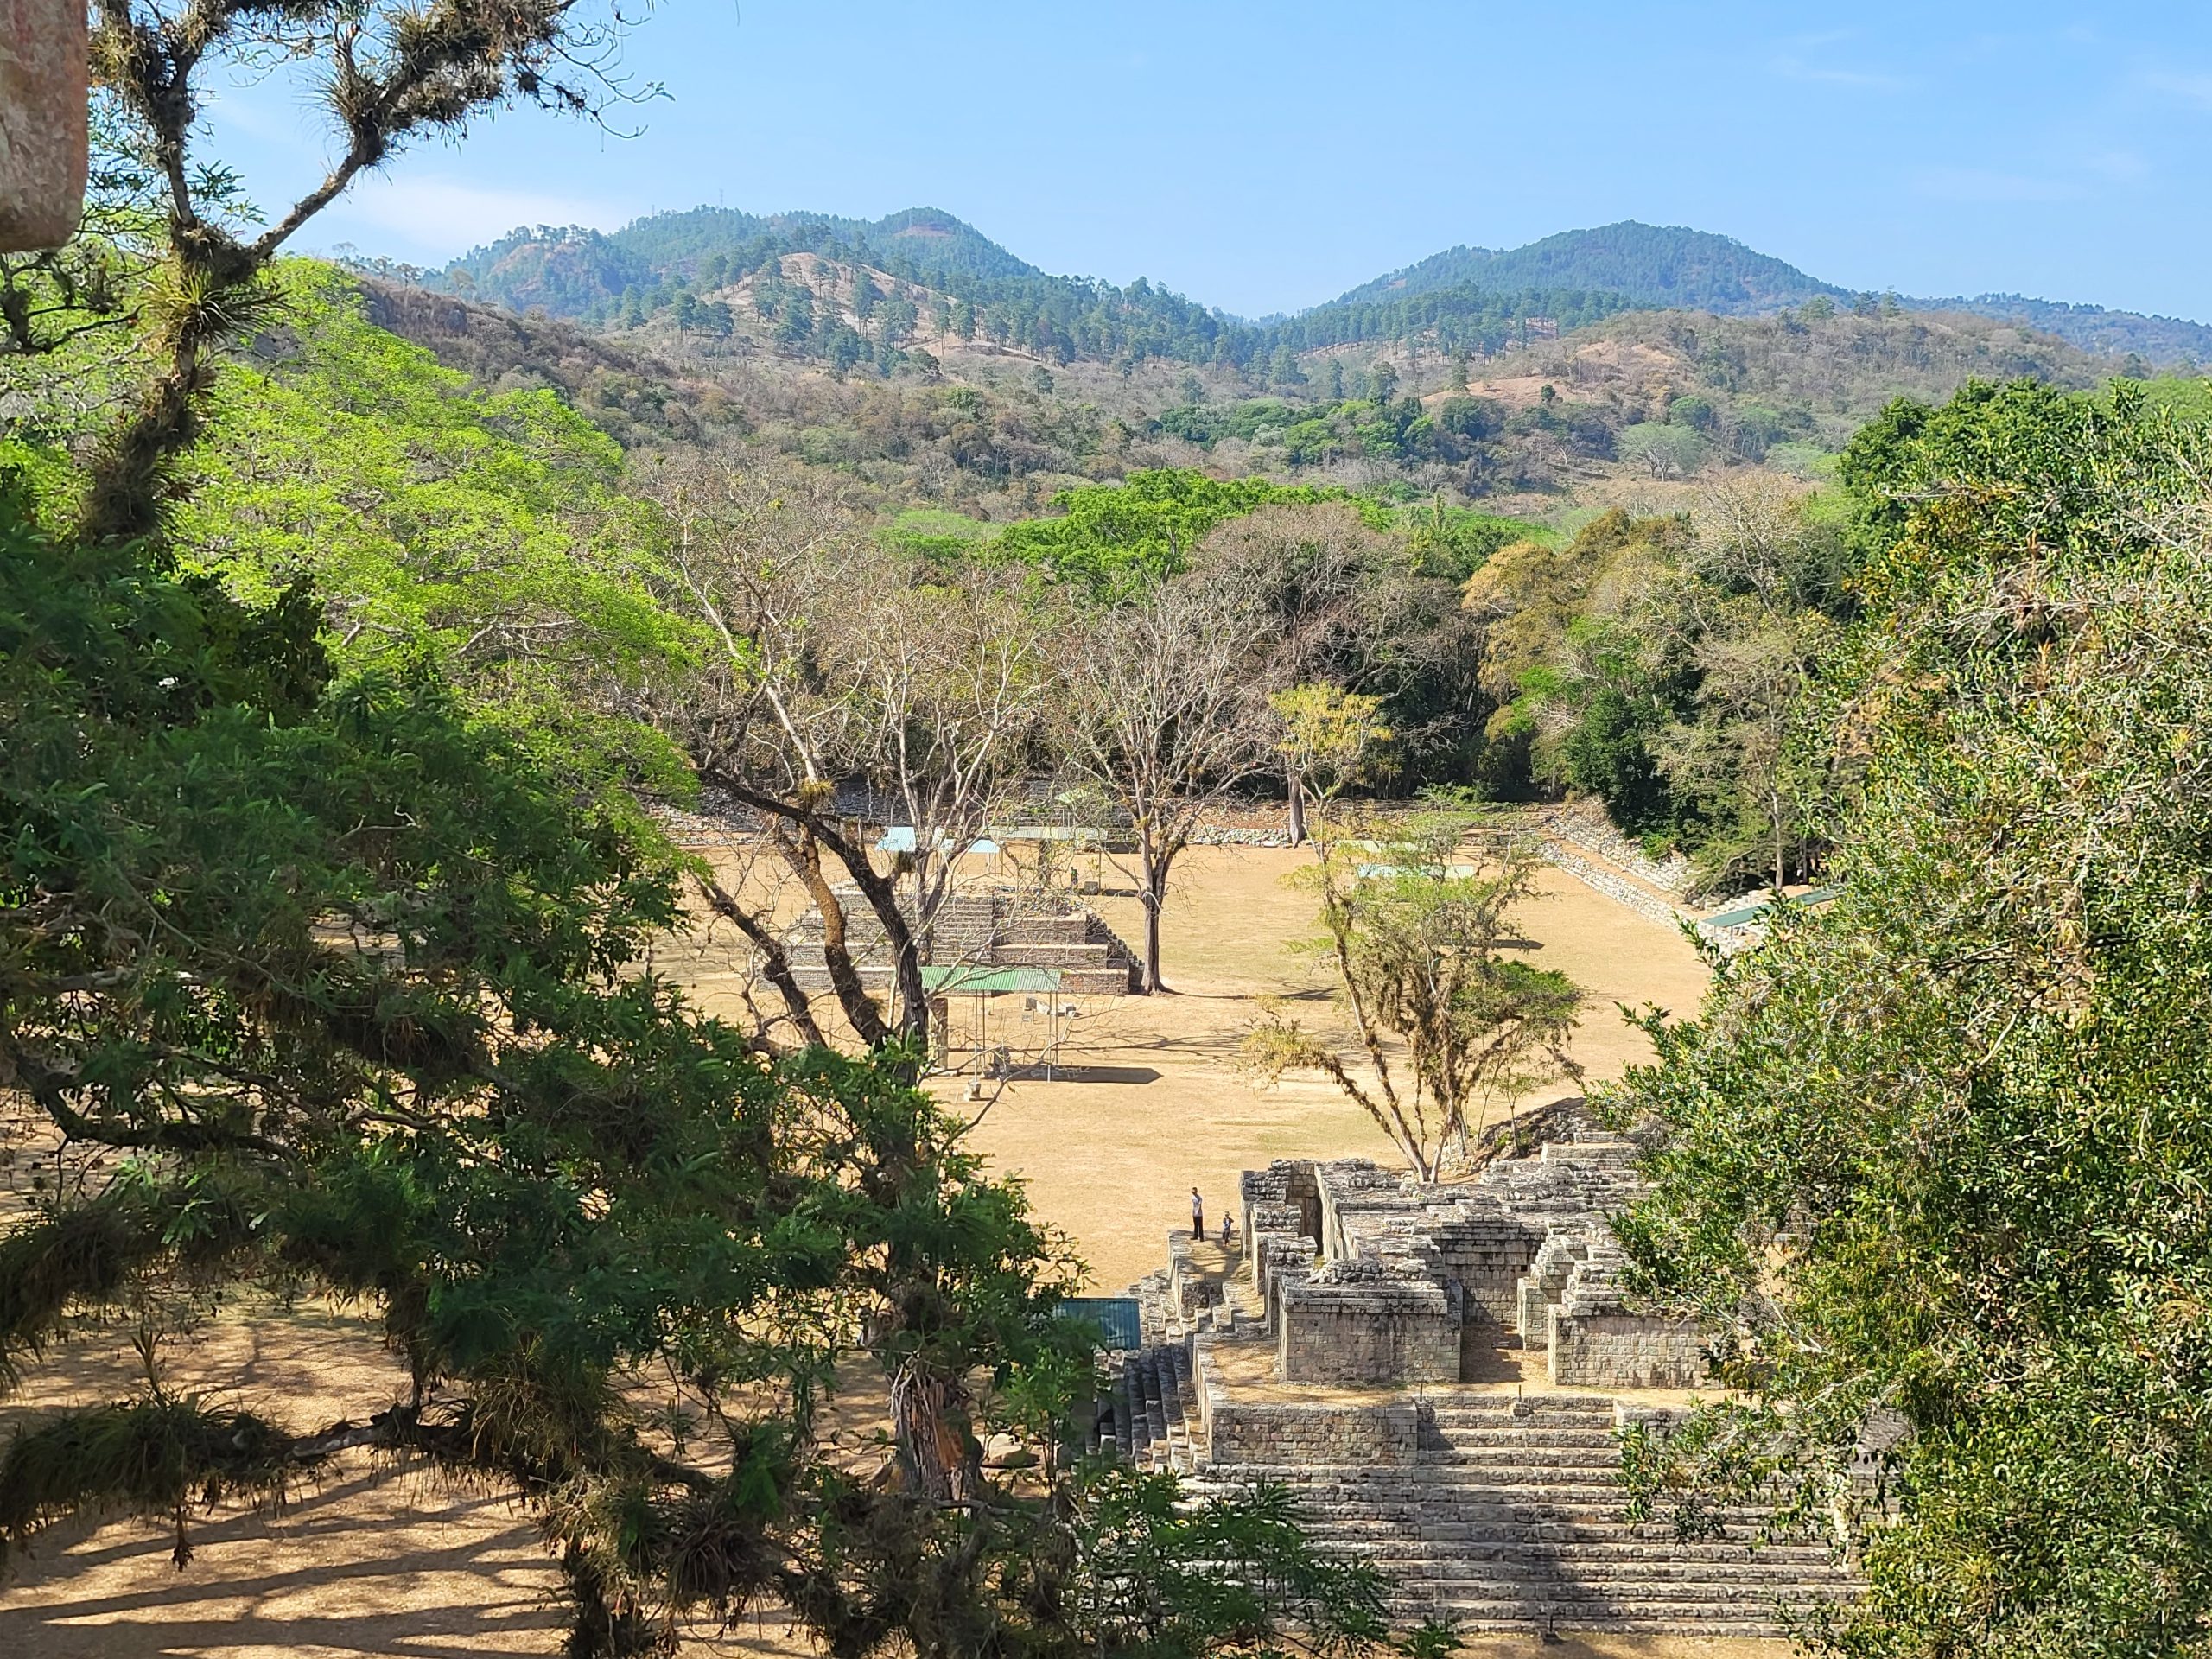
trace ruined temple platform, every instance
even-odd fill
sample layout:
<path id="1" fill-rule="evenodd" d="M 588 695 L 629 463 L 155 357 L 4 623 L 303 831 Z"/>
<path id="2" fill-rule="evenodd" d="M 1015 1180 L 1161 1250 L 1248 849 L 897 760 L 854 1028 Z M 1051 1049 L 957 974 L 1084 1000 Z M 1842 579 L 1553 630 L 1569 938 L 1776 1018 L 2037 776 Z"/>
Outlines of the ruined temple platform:
<path id="1" fill-rule="evenodd" d="M 1407 1624 L 1442 1617 L 1465 1631 L 1605 1631 L 1759 1638 L 1781 1633 L 1791 1614 L 1856 1593 L 1853 1564 L 1831 1540 L 1767 1535 L 1771 1512 L 1751 1504 L 1718 1511 L 1714 1535 L 1685 1541 L 1666 1522 L 1630 1521 L 1620 1469 L 1624 1433 L 1669 1433 L 1705 1395 L 1707 1336 L 1695 1327 L 1634 1309 L 1621 1291 L 1622 1259 L 1605 1218 L 1637 1190 L 1633 1147 L 1595 1134 L 1491 1163 L 1471 1181 L 1424 1184 L 1363 1160 L 1285 1160 L 1245 1176 L 1239 1244 L 1169 1235 L 1169 1265 L 1138 1285 L 1145 1346 L 1111 1363 L 1096 1443 L 1148 1467 L 1176 1469 L 1197 1494 L 1287 1487 L 1321 1547 L 1381 1568 L 1392 1579 L 1391 1611 Z"/>

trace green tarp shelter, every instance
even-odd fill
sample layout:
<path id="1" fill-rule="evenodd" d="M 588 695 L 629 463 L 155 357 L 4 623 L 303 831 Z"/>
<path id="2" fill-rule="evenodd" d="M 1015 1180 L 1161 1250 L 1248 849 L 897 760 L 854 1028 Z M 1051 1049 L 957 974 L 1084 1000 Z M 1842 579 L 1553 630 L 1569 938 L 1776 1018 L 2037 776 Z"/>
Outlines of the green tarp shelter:
<path id="1" fill-rule="evenodd" d="M 1061 969 L 1033 965 L 925 964 L 921 970 L 925 987 L 932 1001 L 957 994 L 973 995 L 976 1000 L 976 1053 L 988 1056 L 988 999 L 997 995 L 1024 994 L 1045 996 L 1047 1036 L 1043 1067 L 1047 1080 L 1056 1075 L 1064 1018 L 1058 1001 L 1064 977 Z M 949 1060 L 949 1037 L 941 1033 L 936 1044 L 940 1065 Z"/>
<path id="2" fill-rule="evenodd" d="M 957 964 L 925 965 L 921 969 L 925 988 L 931 995 L 958 993 L 982 994 L 1025 993 L 1034 994 L 1060 990 L 1063 973 L 1058 969 L 1031 966 L 997 966 Z"/>

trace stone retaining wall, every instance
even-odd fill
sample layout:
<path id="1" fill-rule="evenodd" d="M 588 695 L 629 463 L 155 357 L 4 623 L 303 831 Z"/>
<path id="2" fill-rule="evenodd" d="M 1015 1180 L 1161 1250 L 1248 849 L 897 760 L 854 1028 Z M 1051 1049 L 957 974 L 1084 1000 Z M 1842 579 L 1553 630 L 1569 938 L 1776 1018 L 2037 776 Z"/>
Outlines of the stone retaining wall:
<path id="1" fill-rule="evenodd" d="M 1675 1321 L 1622 1313 L 1578 1316 L 1557 1306 L 1548 1311 L 1549 1381 L 1556 1387 L 1694 1389 L 1708 1383 L 1707 1339 L 1697 1327 Z"/>
<path id="2" fill-rule="evenodd" d="M 1653 893 L 1560 842 L 1548 839 L 1546 850 L 1551 862 L 1592 888 L 1653 921 L 1670 929 L 1696 918 Z"/>
<path id="3" fill-rule="evenodd" d="M 1232 1401 L 1221 1382 L 1207 1342 L 1198 1342 L 1193 1368 L 1207 1466 L 1233 1475 L 1235 1465 L 1410 1465 L 1415 1461 L 1421 1441 L 1418 1403 L 1411 1400 L 1354 1406 Z"/>
<path id="4" fill-rule="evenodd" d="M 1689 862 L 1677 853 L 1662 862 L 1650 859 L 1641 845 L 1622 834 L 1594 803 L 1541 810 L 1537 816 L 1544 833 L 1550 839 L 1567 842 L 1607 861 L 1661 893 L 1679 898 L 1686 894 L 1695 880 L 1695 871 Z"/>

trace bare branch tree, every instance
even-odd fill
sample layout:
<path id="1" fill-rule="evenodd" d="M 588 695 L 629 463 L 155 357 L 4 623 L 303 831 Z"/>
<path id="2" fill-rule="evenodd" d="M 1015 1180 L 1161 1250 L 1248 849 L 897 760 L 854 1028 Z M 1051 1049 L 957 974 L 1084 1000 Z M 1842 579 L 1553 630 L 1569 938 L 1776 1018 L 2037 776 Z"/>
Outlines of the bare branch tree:
<path id="1" fill-rule="evenodd" d="M 1129 819 L 1145 918 L 1143 988 L 1161 991 L 1160 923 L 1173 864 L 1212 805 L 1273 762 L 1274 716 L 1266 702 L 1266 648 L 1255 636 L 1260 618 L 1249 588 L 1201 569 L 1169 581 L 1113 610 L 1081 618 L 1060 646 L 1067 690 L 1058 721 L 1066 765 L 1096 785 Z"/>
<path id="2" fill-rule="evenodd" d="M 667 560 L 678 591 L 670 597 L 700 618 L 719 647 L 696 676 L 647 690 L 642 712 L 683 744 L 702 781 L 721 791 L 760 818 L 762 840 L 804 883 L 822 920 L 824 968 L 849 1026 L 869 1047 L 925 1035 L 927 1014 L 913 931 L 899 905 L 893 876 L 875 868 L 866 825 L 841 813 L 836 792 L 861 722 L 857 689 L 823 674 L 816 617 L 834 613 L 844 595 L 865 582 L 873 550 L 856 535 L 847 504 L 804 480 L 774 480 L 695 462 L 669 466 L 653 481 L 674 528 Z M 891 1021 L 868 990 L 848 943 L 848 918 L 824 854 L 842 868 L 880 924 L 890 946 L 901 1012 Z M 772 919 L 754 912 L 753 930 L 766 933 Z"/>
<path id="3" fill-rule="evenodd" d="M 950 892 L 957 860 L 980 840 L 1036 753 L 1040 721 L 1052 687 L 1042 620 L 1007 575 L 973 568 L 942 573 L 886 558 L 878 576 L 823 621 L 822 658 L 828 677 L 855 687 L 851 760 L 869 785 L 897 798 L 914 836 L 901 872 L 912 884 L 914 924 L 926 933 Z"/>
<path id="4" fill-rule="evenodd" d="M 1371 656 L 1382 613 L 1382 577 L 1402 547 L 1365 524 L 1351 507 L 1333 503 L 1321 505 L 1274 505 L 1262 508 L 1217 527 L 1202 549 L 1197 562 L 1213 569 L 1217 580 L 1248 593 L 1268 634 L 1267 690 L 1279 693 L 1308 682 L 1346 685 L 1357 683 Z M 1306 841 L 1305 779 L 1286 753 L 1283 780 L 1288 807 L 1288 832 L 1294 846 Z"/>
<path id="5" fill-rule="evenodd" d="M 976 572 L 949 575 L 893 555 L 860 534 L 844 504 L 804 483 L 695 467 L 668 468 L 658 482 L 677 529 L 670 559 L 685 604 L 705 621 L 721 652 L 697 683 L 666 688 L 654 715 L 685 743 L 702 777 L 761 817 L 766 839 L 805 884 L 823 923 L 824 967 L 849 1025 L 869 1045 L 926 1039 L 930 1003 L 922 972 L 931 924 L 948 896 L 957 859 L 982 836 L 1007 784 L 1030 763 L 1048 683 L 1040 622 L 1009 581 Z M 880 928 L 889 951 L 895 1000 L 887 1015 L 866 986 L 832 868 L 841 868 Z M 840 806 L 841 785 L 895 802 L 914 834 L 914 849 L 879 861 L 869 815 Z"/>

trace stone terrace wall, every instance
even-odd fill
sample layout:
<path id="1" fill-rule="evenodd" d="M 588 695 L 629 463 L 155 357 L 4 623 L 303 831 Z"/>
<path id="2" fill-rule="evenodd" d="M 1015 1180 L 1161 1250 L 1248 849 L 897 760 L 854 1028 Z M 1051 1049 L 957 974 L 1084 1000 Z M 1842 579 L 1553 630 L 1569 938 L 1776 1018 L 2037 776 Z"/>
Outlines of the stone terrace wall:
<path id="1" fill-rule="evenodd" d="M 1672 928 L 1694 918 L 1664 899 L 1606 868 L 1559 842 L 1548 842 L 1547 852 L 1551 862 L 1597 891 L 1663 926 Z"/>
<path id="2" fill-rule="evenodd" d="M 1421 1442 L 1419 1404 L 1412 1399 L 1351 1406 L 1232 1400 L 1221 1382 L 1207 1341 L 1198 1341 L 1194 1364 L 1202 1440 L 1207 1465 L 1404 1465 L 1415 1462 Z"/>
<path id="3" fill-rule="evenodd" d="M 1694 1389 L 1707 1382 L 1707 1339 L 1698 1329 L 1675 1321 L 1618 1312 L 1576 1317 L 1561 1306 L 1550 1309 L 1548 1379 L 1557 1387 Z"/>
<path id="4" fill-rule="evenodd" d="M 1593 1237 L 1588 1241 L 1588 1255 L 1569 1272 L 1561 1300 L 1548 1313 L 1549 1376 L 1555 1386 L 1689 1389 L 1707 1382 L 1708 1338 L 1695 1325 L 1631 1313 L 1624 1305 L 1618 1276 L 1624 1261 L 1617 1246 Z"/>
<path id="5" fill-rule="evenodd" d="M 1366 1263 L 1333 1262 L 1301 1282 L 1284 1283 L 1277 1325 L 1279 1375 L 1290 1382 L 1452 1382 L 1459 1380 L 1459 1314 L 1441 1287 L 1433 1282 L 1386 1276 Z"/>
<path id="6" fill-rule="evenodd" d="M 1565 842 L 1609 862 L 1648 885 L 1678 898 L 1687 893 L 1696 878 L 1694 867 L 1677 852 L 1663 862 L 1651 860 L 1638 843 L 1624 836 L 1612 825 L 1600 804 L 1590 802 L 1540 810 L 1536 817 L 1542 833 L 1552 841 Z"/>

